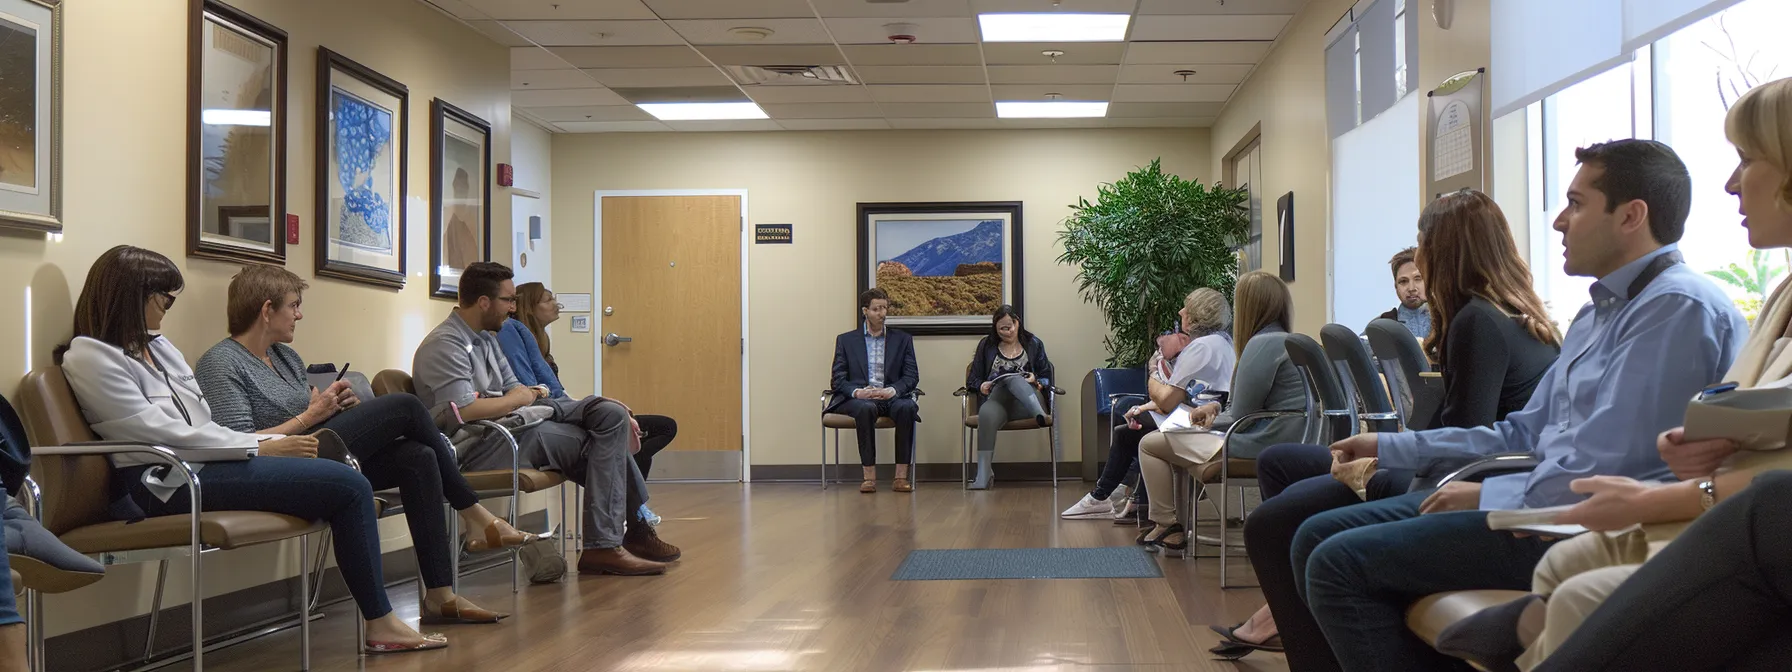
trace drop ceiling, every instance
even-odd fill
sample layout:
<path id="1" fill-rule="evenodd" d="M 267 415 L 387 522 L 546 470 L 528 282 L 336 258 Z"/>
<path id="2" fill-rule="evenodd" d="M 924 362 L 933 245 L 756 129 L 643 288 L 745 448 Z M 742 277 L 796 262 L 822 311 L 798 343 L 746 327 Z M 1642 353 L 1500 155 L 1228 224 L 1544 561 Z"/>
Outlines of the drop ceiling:
<path id="1" fill-rule="evenodd" d="M 463 21 L 492 40 L 511 48 L 512 112 L 558 133 L 605 132 L 1100 127 L 1207 127 L 1308 0 L 420 0 Z M 981 42 L 978 13 L 1055 12 L 1131 14 L 1126 42 Z M 659 121 L 634 105 L 643 102 L 730 102 L 751 100 L 771 118 L 728 121 Z M 1081 100 L 1111 102 L 1105 119 L 997 119 L 995 101 Z M 841 66 L 853 84 L 759 85 L 730 70 L 730 66 L 795 66 Z M 891 34 L 912 34 L 913 43 L 891 43 Z"/>

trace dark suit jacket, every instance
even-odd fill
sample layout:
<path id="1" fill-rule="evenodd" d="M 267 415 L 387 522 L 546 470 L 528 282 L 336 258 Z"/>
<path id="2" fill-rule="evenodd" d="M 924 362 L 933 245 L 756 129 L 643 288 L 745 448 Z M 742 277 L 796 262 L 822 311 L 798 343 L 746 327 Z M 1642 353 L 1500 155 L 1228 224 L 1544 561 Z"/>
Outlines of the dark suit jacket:
<path id="1" fill-rule="evenodd" d="M 857 389 L 869 386 L 868 356 L 864 331 L 860 328 L 837 336 L 830 385 L 835 395 L 826 412 L 831 412 L 852 398 L 852 393 Z M 884 385 L 895 390 L 897 398 L 908 397 L 918 386 L 918 367 L 914 354 L 912 337 L 905 332 L 885 327 Z"/>

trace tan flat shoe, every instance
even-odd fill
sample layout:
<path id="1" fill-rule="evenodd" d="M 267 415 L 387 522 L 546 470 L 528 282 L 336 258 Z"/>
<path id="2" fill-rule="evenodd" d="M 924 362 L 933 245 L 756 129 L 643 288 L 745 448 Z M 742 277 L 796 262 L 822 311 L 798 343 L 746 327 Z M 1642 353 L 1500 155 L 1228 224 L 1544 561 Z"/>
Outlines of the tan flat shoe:
<path id="1" fill-rule="evenodd" d="M 896 492 L 901 492 L 905 493 L 912 492 L 914 488 L 910 480 L 905 478 L 896 478 L 893 483 L 893 490 Z"/>
<path id="2" fill-rule="evenodd" d="M 439 605 L 430 605 L 426 603 L 420 611 L 420 622 L 424 625 L 459 624 L 486 624 L 495 623 L 511 615 L 472 606 L 463 602 L 457 597 Z"/>
<path id="3" fill-rule="evenodd" d="M 862 493 L 875 493 L 877 489 L 876 481 L 871 479 L 862 481 L 859 491 Z"/>
<path id="4" fill-rule="evenodd" d="M 521 532 L 509 527 L 507 523 L 501 519 L 494 519 L 484 530 L 484 538 L 469 538 L 467 542 L 468 550 L 476 552 L 499 548 L 510 548 L 522 546 L 540 539 L 536 534 Z"/>
<path id="5" fill-rule="evenodd" d="M 391 642 L 365 641 L 364 646 L 364 652 L 371 655 L 401 653 L 439 649 L 448 647 L 448 641 L 445 636 L 438 633 L 424 633 L 421 641 L 416 644 L 407 644 Z"/>

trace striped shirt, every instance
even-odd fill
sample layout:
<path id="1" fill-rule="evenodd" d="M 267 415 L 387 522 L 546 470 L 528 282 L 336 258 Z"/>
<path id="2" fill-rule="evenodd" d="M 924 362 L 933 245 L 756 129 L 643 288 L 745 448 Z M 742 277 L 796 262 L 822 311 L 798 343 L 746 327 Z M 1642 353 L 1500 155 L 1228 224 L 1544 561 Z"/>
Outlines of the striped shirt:
<path id="1" fill-rule="evenodd" d="M 868 386 L 872 388 L 881 388 L 885 386 L 885 365 L 884 367 L 886 336 L 882 335 L 873 336 L 867 323 L 864 328 L 867 351 L 868 373 Z M 887 334 L 887 325 L 884 333 Z"/>

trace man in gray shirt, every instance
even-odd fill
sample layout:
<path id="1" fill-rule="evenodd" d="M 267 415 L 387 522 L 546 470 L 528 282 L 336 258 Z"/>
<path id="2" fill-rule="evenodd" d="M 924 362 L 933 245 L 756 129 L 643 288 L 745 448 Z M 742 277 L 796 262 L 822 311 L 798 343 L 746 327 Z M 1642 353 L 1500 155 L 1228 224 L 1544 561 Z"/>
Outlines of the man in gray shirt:
<path id="1" fill-rule="evenodd" d="M 458 282 L 459 306 L 420 344 L 413 361 L 415 392 L 445 431 L 455 438 L 462 471 L 510 469 L 510 449 L 501 436 L 481 426 L 463 424 L 485 419 L 518 426 L 512 431 L 520 448 L 520 463 L 545 471 L 555 471 L 584 487 L 584 548 L 577 563 L 580 573 L 635 575 L 663 573 L 668 563 L 681 557 L 680 549 L 659 539 L 652 526 L 637 517 L 648 496 L 645 481 L 630 454 L 635 437 L 628 409 L 616 401 L 590 396 L 578 400 L 547 398 L 545 388 L 526 387 L 517 381 L 495 335 L 517 303 L 512 270 L 495 262 L 475 262 L 462 272 Z"/>

